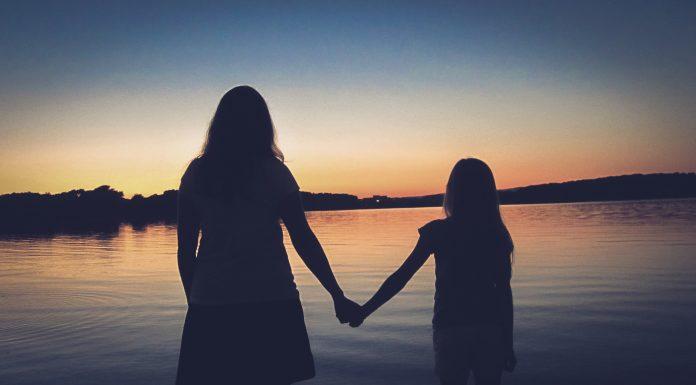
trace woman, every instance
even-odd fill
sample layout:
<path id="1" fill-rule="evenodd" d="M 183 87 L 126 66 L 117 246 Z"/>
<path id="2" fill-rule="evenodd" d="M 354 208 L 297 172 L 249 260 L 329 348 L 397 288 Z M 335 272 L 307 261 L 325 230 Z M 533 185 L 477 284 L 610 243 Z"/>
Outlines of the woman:
<path id="1" fill-rule="evenodd" d="M 489 167 L 481 160 L 469 158 L 460 160 L 453 168 L 447 185 L 444 205 L 446 218 L 430 222 L 419 229 L 420 237 L 413 251 L 400 268 L 385 281 L 378 291 L 363 307 L 356 319 L 351 320 L 351 326 L 359 326 L 366 318 L 400 291 L 434 252 L 436 285 L 433 326 L 433 337 L 436 371 L 443 385 L 466 384 L 471 371 L 477 384 L 500 384 L 503 369 L 512 371 L 516 364 L 513 346 L 513 306 L 510 282 L 513 242 L 500 214 L 498 196 L 493 175 Z"/>
<path id="2" fill-rule="evenodd" d="M 283 385 L 314 377 L 314 364 L 305 327 L 302 309 L 285 248 L 279 221 L 283 221 L 300 257 L 333 298 L 337 317 L 344 324 L 360 307 L 343 295 L 320 244 L 306 221 L 298 186 L 290 171 L 283 163 L 283 156 L 275 143 L 275 132 L 267 105 L 261 95 L 251 87 L 241 86 L 232 89 L 223 96 L 211 122 L 202 153 L 190 163 L 181 180 L 178 214 L 178 263 L 183 286 L 189 306 L 183 332 L 176 384 L 244 384 Z"/>

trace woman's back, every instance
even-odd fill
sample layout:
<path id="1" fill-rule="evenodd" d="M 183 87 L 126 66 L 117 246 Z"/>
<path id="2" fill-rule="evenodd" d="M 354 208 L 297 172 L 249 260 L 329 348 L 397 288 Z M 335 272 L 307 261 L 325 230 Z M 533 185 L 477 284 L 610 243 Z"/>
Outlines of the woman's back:
<path id="1" fill-rule="evenodd" d="M 335 278 L 323 249 L 307 222 L 298 185 L 283 162 L 283 155 L 275 143 L 275 130 L 266 102 L 258 92 L 249 86 L 238 86 L 223 95 L 211 121 L 201 154 L 189 166 L 182 179 L 179 192 L 177 233 L 178 243 L 177 261 L 183 286 L 189 305 L 183 330 L 176 384 L 288 384 L 312 378 L 315 374 L 314 363 L 301 305 L 284 245 L 280 222 L 282 218 L 299 256 L 333 298 L 336 315 L 342 323 L 358 312 L 359 305 L 347 299 Z"/>
<path id="2" fill-rule="evenodd" d="M 193 160 L 183 177 L 180 190 L 181 202 L 190 204 L 201 225 L 201 239 L 196 261 L 195 276 L 192 284 L 191 301 L 198 304 L 217 304 L 297 298 L 297 292 L 284 246 L 278 208 L 281 200 L 299 189 L 290 171 L 279 159 L 269 157 L 258 162 L 244 179 L 223 184 L 234 189 L 219 196 L 213 196 L 202 189 L 203 165 L 200 159 Z"/>

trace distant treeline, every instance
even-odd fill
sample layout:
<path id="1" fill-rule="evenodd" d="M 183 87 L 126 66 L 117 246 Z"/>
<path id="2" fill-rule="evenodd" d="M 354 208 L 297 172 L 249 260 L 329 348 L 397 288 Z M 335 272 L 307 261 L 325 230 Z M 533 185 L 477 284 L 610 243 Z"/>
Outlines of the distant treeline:
<path id="1" fill-rule="evenodd" d="M 0 233 L 17 233 L 95 230 L 102 231 L 116 230 L 121 223 L 140 225 L 156 222 L 176 222 L 177 190 L 170 190 L 147 197 L 138 194 L 129 199 L 123 197 L 123 193 L 105 185 L 92 190 L 74 190 L 57 194 L 19 193 L 0 195 Z M 652 199 L 696 197 L 696 173 L 673 173 L 669 174 L 637 174 L 568 182 L 537 185 L 499 191 L 502 204 L 545 203 Z M 361 199 L 349 194 L 312 193 L 301 192 L 306 210 L 335 210 L 441 206 L 443 198 L 442 194 L 414 197 L 393 198 L 386 196 L 376 196 Z"/>
<path id="2" fill-rule="evenodd" d="M 668 174 L 638 174 L 608 177 L 559 183 L 551 183 L 504 190 L 500 191 L 501 203 L 512 204 L 551 203 L 576 202 L 656 199 L 687 198 L 696 197 L 696 173 L 672 173 Z"/>

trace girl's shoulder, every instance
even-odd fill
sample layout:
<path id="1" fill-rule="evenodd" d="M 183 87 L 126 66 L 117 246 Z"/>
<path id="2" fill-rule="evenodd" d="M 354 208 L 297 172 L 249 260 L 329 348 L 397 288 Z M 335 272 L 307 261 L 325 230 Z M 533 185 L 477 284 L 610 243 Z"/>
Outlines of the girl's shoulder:
<path id="1" fill-rule="evenodd" d="M 427 232 L 437 231 L 441 229 L 447 225 L 447 220 L 445 219 L 437 219 L 427 223 L 418 229 L 420 233 Z"/>
<path id="2" fill-rule="evenodd" d="M 436 219 L 426 224 L 419 228 L 419 233 L 421 237 L 428 243 L 433 246 L 440 242 L 443 237 L 446 233 L 449 226 L 448 219 Z"/>

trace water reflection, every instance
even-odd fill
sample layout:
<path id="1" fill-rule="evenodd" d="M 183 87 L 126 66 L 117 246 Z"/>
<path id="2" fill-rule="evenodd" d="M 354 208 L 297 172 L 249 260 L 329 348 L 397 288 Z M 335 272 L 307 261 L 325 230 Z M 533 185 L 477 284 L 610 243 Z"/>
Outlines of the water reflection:
<path id="1" fill-rule="evenodd" d="M 520 363 L 519 371 L 507 381 L 512 384 L 663 383 L 688 383 L 696 374 L 690 363 L 695 360 L 696 333 L 692 324 L 696 316 L 696 200 L 505 206 L 503 212 L 517 245 L 513 286 L 516 294 L 517 346 Z M 176 271 L 176 233 L 172 225 L 154 225 L 134 228 L 124 224 L 116 232 L 4 237 L 0 239 L 0 338 L 0 384 L 133 384 L 170 383 L 173 379 L 185 306 Z M 368 320 L 363 328 L 355 330 L 336 324 L 328 298 L 286 241 L 301 292 L 319 375 L 307 384 L 434 384 L 429 326 L 433 291 L 432 261 L 425 265 L 405 291 Z M 441 214 L 440 208 L 313 212 L 308 215 L 346 291 L 358 300 L 366 300 L 383 280 L 400 263 L 416 241 L 418 227 Z"/>

